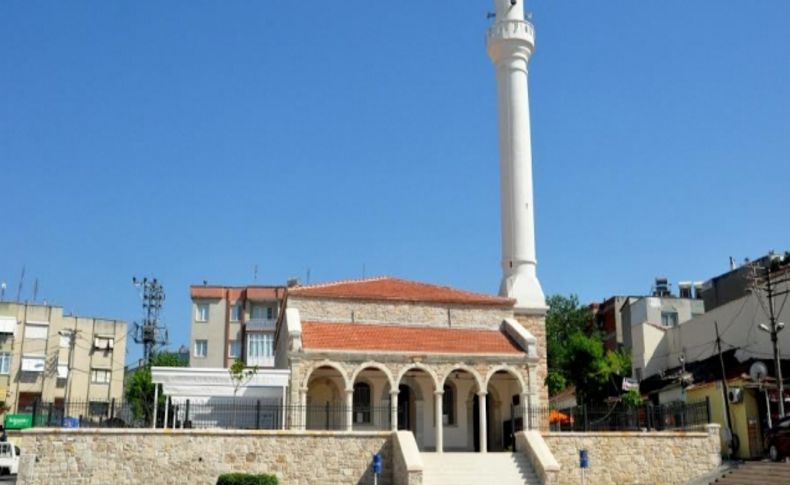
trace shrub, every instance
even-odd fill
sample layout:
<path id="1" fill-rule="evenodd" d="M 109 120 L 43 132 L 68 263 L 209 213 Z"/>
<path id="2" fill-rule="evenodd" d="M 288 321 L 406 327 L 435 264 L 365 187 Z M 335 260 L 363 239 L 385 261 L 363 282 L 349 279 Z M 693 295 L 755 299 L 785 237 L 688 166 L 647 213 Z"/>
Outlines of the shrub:
<path id="1" fill-rule="evenodd" d="M 219 476 L 216 485 L 278 485 L 278 480 L 275 475 L 265 474 L 230 473 Z"/>

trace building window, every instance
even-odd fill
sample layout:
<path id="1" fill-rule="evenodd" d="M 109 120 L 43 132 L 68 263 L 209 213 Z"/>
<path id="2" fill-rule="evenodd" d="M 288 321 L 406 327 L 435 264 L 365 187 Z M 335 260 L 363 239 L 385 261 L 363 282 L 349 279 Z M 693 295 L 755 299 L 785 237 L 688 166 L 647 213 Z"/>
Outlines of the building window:
<path id="1" fill-rule="evenodd" d="M 231 340 L 230 342 L 229 340 L 228 351 L 228 356 L 232 358 L 236 358 L 240 356 L 240 341 L 238 340 Z"/>
<path id="2" fill-rule="evenodd" d="M 37 325 L 27 324 L 25 331 L 25 339 L 47 339 L 48 333 L 48 325 Z"/>
<path id="3" fill-rule="evenodd" d="M 91 369 L 91 383 L 106 384 L 110 383 L 111 377 L 111 371 L 107 369 Z"/>
<path id="4" fill-rule="evenodd" d="M 370 424 L 371 420 L 371 391 L 370 386 L 366 383 L 355 383 L 353 390 L 353 401 L 354 423 L 359 424 Z"/>
<path id="5" fill-rule="evenodd" d="M 22 361 L 22 371 L 29 372 L 43 372 L 45 365 L 45 356 L 23 356 Z"/>
<path id="6" fill-rule="evenodd" d="M 455 398 L 454 389 L 449 385 L 445 385 L 443 388 L 442 416 L 443 424 L 450 425 L 455 425 Z"/>
<path id="7" fill-rule="evenodd" d="M 248 366 L 263 365 L 272 365 L 271 359 L 273 356 L 273 335 L 268 333 L 250 333 L 247 337 L 247 357 L 246 362 Z"/>
<path id="8" fill-rule="evenodd" d="M 60 335 L 59 338 L 59 347 L 62 348 L 69 348 L 70 346 L 70 337 L 67 335 Z"/>
<path id="9" fill-rule="evenodd" d="M 663 326 L 668 327 L 676 327 L 678 324 L 678 312 L 661 312 L 661 322 Z"/>
<path id="10" fill-rule="evenodd" d="M 267 317 L 266 318 L 271 320 L 272 319 L 274 318 L 274 308 L 272 307 L 267 307 L 266 310 Z"/>
<path id="11" fill-rule="evenodd" d="M 196 306 L 196 314 L 195 318 L 197 322 L 207 322 L 209 315 L 209 304 L 205 303 L 198 303 Z"/>
<path id="12" fill-rule="evenodd" d="M 11 360 L 11 354 L 7 352 L 0 352 L 0 374 L 5 375 L 10 374 Z"/>
<path id="13" fill-rule="evenodd" d="M 234 303 L 230 308 L 230 321 L 235 322 L 236 322 L 240 321 L 241 317 L 241 304 L 239 303 Z"/>
<path id="14" fill-rule="evenodd" d="M 94 348 L 102 350 L 110 350 L 114 348 L 114 338 L 110 337 L 94 337 Z"/>
<path id="15" fill-rule="evenodd" d="M 105 402 L 93 401 L 89 401 L 89 412 L 90 416 L 107 416 L 109 407 L 109 403 Z"/>
<path id="16" fill-rule="evenodd" d="M 266 313 L 267 307 L 257 304 L 256 305 L 252 305 L 251 310 L 251 318 L 260 320 L 266 318 L 267 312 Z"/>
<path id="17" fill-rule="evenodd" d="M 207 357 L 207 340 L 196 340 L 194 346 L 194 357 L 203 358 Z"/>

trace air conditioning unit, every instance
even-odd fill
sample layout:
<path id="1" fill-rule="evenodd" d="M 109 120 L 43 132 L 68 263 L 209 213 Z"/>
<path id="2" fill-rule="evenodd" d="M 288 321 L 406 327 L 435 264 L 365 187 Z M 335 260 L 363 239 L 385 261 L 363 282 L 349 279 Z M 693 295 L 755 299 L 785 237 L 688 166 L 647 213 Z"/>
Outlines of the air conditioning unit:
<path id="1" fill-rule="evenodd" d="M 733 404 L 741 403 L 743 400 L 743 388 L 730 388 L 728 391 L 728 401 Z"/>

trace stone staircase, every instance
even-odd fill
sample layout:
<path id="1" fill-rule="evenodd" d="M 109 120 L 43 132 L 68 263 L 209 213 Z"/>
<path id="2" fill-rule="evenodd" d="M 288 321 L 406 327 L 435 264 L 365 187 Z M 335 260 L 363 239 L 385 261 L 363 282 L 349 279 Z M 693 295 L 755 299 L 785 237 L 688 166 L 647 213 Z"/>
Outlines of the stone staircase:
<path id="1" fill-rule="evenodd" d="M 421 456 L 423 461 L 423 485 L 479 485 L 483 484 L 502 485 L 539 485 L 541 482 L 534 472 L 525 455 L 521 453 L 497 452 L 482 453 L 462 452 L 428 453 L 423 452 Z"/>
<path id="2" fill-rule="evenodd" d="M 762 462 L 746 462 L 729 471 L 719 478 L 709 483 L 719 485 L 752 485 L 769 484 L 773 485 L 786 484 L 790 484 L 790 463 L 777 463 L 764 461 Z"/>

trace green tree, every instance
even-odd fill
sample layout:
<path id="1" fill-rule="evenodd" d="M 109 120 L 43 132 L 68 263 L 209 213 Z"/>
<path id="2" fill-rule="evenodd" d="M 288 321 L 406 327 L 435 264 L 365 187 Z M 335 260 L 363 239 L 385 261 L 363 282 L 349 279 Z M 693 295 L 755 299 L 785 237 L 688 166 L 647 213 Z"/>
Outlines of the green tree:
<path id="1" fill-rule="evenodd" d="M 548 375 L 546 381 L 550 394 L 558 393 L 568 385 L 575 385 L 578 402 L 582 403 L 591 402 L 599 402 L 611 395 L 618 395 L 618 380 L 614 376 L 624 376 L 630 374 L 630 355 L 622 351 L 606 351 L 597 330 L 592 325 L 592 316 L 588 308 L 581 305 L 575 295 L 568 297 L 553 294 L 546 302 L 551 306 L 546 318 L 546 335 L 548 359 Z"/>
<path id="2" fill-rule="evenodd" d="M 142 420 L 149 424 L 152 421 L 153 415 L 154 386 L 151 375 L 151 366 L 180 367 L 186 367 L 188 364 L 178 353 L 165 351 L 154 354 L 151 360 L 151 365 L 146 365 L 136 369 L 127 382 L 125 393 L 125 398 L 127 403 L 130 407 L 135 419 Z M 160 405 L 164 404 L 165 397 L 160 394 L 158 400 Z"/>

